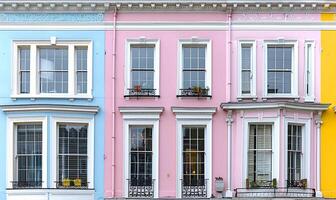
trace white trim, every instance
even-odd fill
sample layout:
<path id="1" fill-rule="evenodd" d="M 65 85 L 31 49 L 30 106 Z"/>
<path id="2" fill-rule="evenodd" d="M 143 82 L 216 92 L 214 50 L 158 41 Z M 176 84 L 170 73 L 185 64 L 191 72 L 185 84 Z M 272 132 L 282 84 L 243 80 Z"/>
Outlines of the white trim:
<path id="1" fill-rule="evenodd" d="M 208 179 L 207 186 L 207 198 L 210 198 L 212 193 L 212 114 L 214 113 L 213 109 L 210 113 L 196 113 L 198 108 L 195 108 L 195 111 L 192 111 L 192 118 L 190 118 L 190 111 L 184 113 L 173 111 L 176 115 L 176 136 L 177 152 L 176 150 L 177 156 L 177 170 L 176 183 L 177 181 L 176 190 L 176 198 L 181 198 L 182 194 L 181 193 L 183 169 L 182 150 L 183 149 L 182 144 L 183 139 L 182 130 L 183 126 L 205 126 L 205 179 Z"/>
<path id="2" fill-rule="evenodd" d="M 7 117 L 7 158 L 6 167 L 7 181 L 6 188 L 12 188 L 12 182 L 10 181 L 14 181 L 14 165 L 15 161 L 14 156 L 14 147 L 17 145 L 14 145 L 14 136 L 16 133 L 16 128 L 15 124 L 20 123 L 26 123 L 35 122 L 42 123 L 42 178 L 42 188 L 47 188 L 48 186 L 48 174 L 47 170 L 48 156 L 48 140 L 47 117 L 36 117 L 31 116 L 27 117 Z"/>
<path id="3" fill-rule="evenodd" d="M 288 126 L 289 124 L 300 125 L 302 126 L 302 147 L 303 159 L 301 162 L 301 179 L 305 179 L 306 178 L 308 182 L 308 186 L 311 184 L 310 179 L 310 161 L 311 153 L 310 155 L 311 147 L 310 149 L 311 127 L 311 119 L 294 119 L 290 117 L 285 117 L 284 120 L 284 132 L 285 142 L 284 146 L 285 148 L 284 156 L 285 154 L 284 167 L 285 181 L 288 180 L 288 164 L 287 166 L 288 160 L 288 152 L 287 154 L 288 146 Z"/>
<path id="4" fill-rule="evenodd" d="M 244 117 L 242 126 L 243 128 L 243 152 L 243 177 L 242 183 L 243 181 L 243 186 L 246 187 L 245 182 L 247 181 L 245 181 L 248 176 L 248 154 L 249 134 L 249 125 L 252 124 L 271 124 L 272 126 L 272 179 L 275 178 L 279 181 L 280 165 L 280 126 L 279 128 L 280 122 L 280 117 L 265 117 L 261 119 L 257 117 L 253 117 L 249 118 L 245 118 Z"/>
<path id="5" fill-rule="evenodd" d="M 5 105 L 1 106 L 4 113 L 5 112 L 11 112 L 32 111 L 49 112 L 54 111 L 67 112 L 92 113 L 96 113 L 99 111 L 99 107 L 94 106 L 90 106 L 70 105 L 66 105 L 46 104 L 32 104 L 30 105 Z"/>
<path id="6" fill-rule="evenodd" d="M 241 109 L 245 110 L 252 109 L 273 109 L 277 108 L 284 109 L 292 109 L 303 110 L 316 111 L 320 111 L 327 110 L 330 105 L 331 104 L 322 104 L 302 103 L 282 102 L 267 102 L 263 103 L 223 103 L 221 104 L 221 108 L 225 110 L 237 110 Z M 334 110 L 336 113 L 336 107 L 335 105 Z"/>
<path id="7" fill-rule="evenodd" d="M 206 46 L 205 59 L 205 85 L 206 89 L 207 87 L 209 88 L 208 95 L 211 95 L 212 91 L 212 41 L 208 39 L 201 39 L 195 36 L 190 39 L 179 39 L 178 44 L 177 67 L 178 81 L 176 94 L 180 96 L 180 91 L 183 87 L 183 75 L 182 71 L 183 65 L 183 53 L 182 48 L 183 50 L 183 45 L 204 45 Z"/>
<path id="8" fill-rule="evenodd" d="M 51 167 L 50 165 L 51 173 L 51 184 L 52 188 L 56 188 L 56 184 L 55 181 L 57 181 L 58 168 L 57 161 L 58 150 L 57 146 L 58 142 L 58 129 L 57 127 L 59 123 L 83 123 L 88 124 L 87 141 L 87 158 L 88 156 L 87 165 L 88 169 L 87 174 L 88 187 L 89 189 L 94 188 L 95 184 L 94 183 L 94 140 L 95 134 L 94 129 L 95 131 L 94 122 L 94 117 L 86 118 L 63 117 L 51 117 L 51 137 L 52 135 L 51 142 Z"/>
<path id="9" fill-rule="evenodd" d="M 284 41 L 278 40 L 265 40 L 263 45 L 264 51 L 264 94 L 265 98 L 272 97 L 278 97 L 282 98 L 285 97 L 294 98 L 298 96 L 298 59 L 299 61 L 298 52 L 298 41 L 288 40 L 282 40 Z M 267 87 L 268 82 L 267 75 L 268 66 L 267 62 L 268 58 L 267 51 L 268 45 L 291 45 L 293 46 L 292 57 L 292 63 L 291 84 L 291 93 L 273 94 L 268 94 Z"/>
<path id="10" fill-rule="evenodd" d="M 315 59 L 315 49 L 316 49 L 315 45 L 315 41 L 305 41 L 305 47 L 304 45 L 305 55 L 305 63 L 304 80 L 305 96 L 304 100 L 307 102 L 314 102 L 315 98 L 315 64 L 316 66 Z M 310 65 L 309 67 L 307 62 L 308 52 L 308 45 L 311 45 L 310 50 L 312 51 L 310 60 L 309 61 Z M 309 70 L 310 74 L 310 81 L 311 82 L 307 83 L 307 75 L 306 76 L 307 70 Z M 311 94 L 307 94 L 307 89 L 309 89 L 310 93 Z M 307 88 L 307 84 L 308 84 L 308 87 L 310 88 Z"/>
<path id="11" fill-rule="evenodd" d="M 130 126 L 135 125 L 143 125 L 147 126 L 147 125 L 152 127 L 152 143 L 153 147 L 152 152 L 153 152 L 152 165 L 152 179 L 154 179 L 154 198 L 158 198 L 159 196 L 159 138 L 159 120 L 161 112 L 149 112 L 141 114 L 140 112 L 134 113 L 127 113 L 123 112 L 123 133 L 124 137 L 123 142 L 124 146 L 123 151 L 124 159 L 123 163 L 124 165 L 123 170 L 124 168 L 123 179 L 123 197 L 128 199 L 128 182 L 127 180 L 129 176 L 129 170 L 130 172 L 129 163 L 129 130 Z"/>
<path id="12" fill-rule="evenodd" d="M 238 21 L 232 22 L 232 28 L 235 32 L 239 30 L 246 31 L 265 31 L 269 30 L 276 31 L 311 31 L 332 30 L 336 30 L 336 22 L 307 21 L 286 21 Z M 128 21 L 124 22 L 118 22 L 117 29 L 120 30 L 179 30 L 189 30 L 223 31 L 228 30 L 228 22 L 214 21 L 191 22 L 189 21 L 171 21 L 167 22 L 149 21 Z M 53 24 L 43 22 L 34 24 L 34 23 L 29 24 L 17 22 L 0 22 L 0 30 L 36 30 L 40 31 L 45 30 L 75 30 L 79 31 L 96 30 L 96 31 L 103 30 L 114 30 L 113 23 L 114 22 L 107 21 L 103 22 L 95 22 L 71 23 L 53 22 Z"/>
<path id="13" fill-rule="evenodd" d="M 125 73 L 124 94 L 128 95 L 127 89 L 132 87 L 131 86 L 131 65 L 131 51 L 131 46 L 134 45 L 138 44 L 147 45 L 154 45 L 154 82 L 153 89 L 156 89 L 156 95 L 160 95 L 160 85 L 159 87 L 160 79 L 160 40 L 156 39 L 149 39 L 140 37 L 139 39 L 128 39 L 126 40 L 125 51 Z"/>
<path id="14" fill-rule="evenodd" d="M 92 41 L 84 40 L 58 40 L 55 45 L 51 43 L 51 40 L 14 40 L 13 43 L 13 65 L 12 90 L 11 98 L 32 98 L 30 99 L 39 98 L 67 98 L 71 99 L 76 98 L 83 98 L 92 99 L 92 78 L 93 74 L 92 57 Z M 41 46 L 64 46 L 68 47 L 68 93 L 40 93 L 39 88 L 39 80 L 38 47 Z M 74 48 L 78 46 L 85 46 L 88 48 L 87 61 L 87 93 L 76 93 L 76 70 L 74 65 L 75 61 L 75 57 Z M 19 69 L 18 65 L 19 60 L 18 55 L 18 48 L 21 46 L 30 46 L 30 94 L 20 94 L 19 81 L 19 75 L 18 73 Z"/>
<path id="15" fill-rule="evenodd" d="M 237 56 L 238 62 L 238 98 L 237 96 L 238 99 L 247 98 L 256 98 L 256 55 L 256 41 L 254 40 L 241 40 L 239 41 L 238 42 L 238 58 Z M 242 94 L 241 81 L 241 72 L 242 68 L 241 63 L 242 65 L 241 52 L 241 48 L 243 44 L 251 45 L 252 54 L 251 57 L 251 77 L 252 75 L 250 87 L 251 89 L 250 94 Z"/>
<path id="16" fill-rule="evenodd" d="M 94 199 L 95 194 L 95 190 L 85 190 L 79 189 L 81 190 L 71 189 L 41 189 L 37 190 L 31 189 L 25 189 L 21 190 L 8 190 L 6 191 L 7 199 L 10 200 L 22 200 L 20 199 L 29 200 L 69 200 L 73 199 L 80 200 L 89 200 Z"/>

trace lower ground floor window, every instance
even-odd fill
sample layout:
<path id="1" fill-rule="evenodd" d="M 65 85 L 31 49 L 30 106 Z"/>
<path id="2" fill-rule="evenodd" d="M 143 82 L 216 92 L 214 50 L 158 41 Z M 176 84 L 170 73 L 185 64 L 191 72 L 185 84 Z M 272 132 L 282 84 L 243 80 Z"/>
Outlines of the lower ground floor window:
<path id="1" fill-rule="evenodd" d="M 287 151 L 287 174 L 288 182 L 289 186 L 295 187 L 296 186 L 300 186 L 301 182 L 302 174 L 302 159 L 303 155 L 302 146 L 302 129 L 303 129 L 302 125 L 290 124 L 288 126 Z"/>
<path id="2" fill-rule="evenodd" d="M 88 162 L 87 147 L 87 142 L 88 138 L 87 136 L 88 128 L 88 124 L 59 123 L 58 126 L 58 183 L 59 181 L 58 187 L 68 187 L 72 186 L 79 187 L 88 187 L 87 176 Z"/>
<path id="3" fill-rule="evenodd" d="M 248 155 L 248 179 L 251 186 L 267 186 L 271 184 L 272 176 L 272 125 L 268 124 L 249 124 L 249 132 Z"/>

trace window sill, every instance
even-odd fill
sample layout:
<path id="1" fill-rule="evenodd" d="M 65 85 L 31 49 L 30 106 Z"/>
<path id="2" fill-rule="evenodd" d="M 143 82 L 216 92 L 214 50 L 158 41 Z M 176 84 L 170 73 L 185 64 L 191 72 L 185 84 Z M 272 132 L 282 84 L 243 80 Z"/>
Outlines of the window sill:
<path id="1" fill-rule="evenodd" d="M 256 96 L 238 96 L 237 99 L 238 101 L 247 100 L 251 100 L 256 101 L 258 97 Z"/>
<path id="2" fill-rule="evenodd" d="M 82 95 L 76 95 L 58 94 L 49 94 L 33 95 L 29 95 L 22 94 L 18 95 L 11 95 L 11 99 L 15 100 L 18 99 L 29 99 L 33 100 L 38 99 L 67 99 L 71 100 L 78 99 L 85 99 L 92 100 L 93 98 L 93 96 L 91 95 L 86 95 L 88 94 Z"/>
<path id="3" fill-rule="evenodd" d="M 206 98 L 207 99 L 211 99 L 212 97 L 212 95 L 176 95 L 177 98 L 190 98 L 205 99 Z"/>
<path id="4" fill-rule="evenodd" d="M 269 99 L 291 99 L 297 101 L 299 101 L 300 97 L 298 96 L 287 95 L 283 96 L 284 95 L 279 96 L 281 95 L 277 96 L 276 95 L 274 96 L 264 96 L 263 95 L 262 100 L 265 101 Z"/>
<path id="5" fill-rule="evenodd" d="M 45 197 L 50 195 L 51 199 L 58 199 L 66 197 L 68 198 L 70 197 L 77 200 L 92 199 L 94 196 L 95 190 L 93 189 L 67 189 L 45 188 L 23 189 L 12 189 L 8 188 L 6 191 L 7 197 L 8 200 L 20 199 L 29 200 L 41 199 L 45 199 Z"/>

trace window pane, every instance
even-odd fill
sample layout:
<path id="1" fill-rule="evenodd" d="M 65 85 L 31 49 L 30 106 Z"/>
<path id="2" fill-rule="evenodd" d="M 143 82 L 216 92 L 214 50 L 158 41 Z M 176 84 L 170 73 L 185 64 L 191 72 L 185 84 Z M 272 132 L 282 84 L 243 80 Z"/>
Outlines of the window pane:
<path id="1" fill-rule="evenodd" d="M 250 125 L 249 136 L 249 140 L 248 163 L 248 176 L 249 180 L 258 184 L 264 184 L 263 181 L 271 181 L 272 177 L 272 125 L 261 125 Z"/>
<path id="2" fill-rule="evenodd" d="M 19 57 L 20 81 L 20 93 L 29 93 L 30 91 L 30 48 L 28 47 L 20 47 L 19 50 Z"/>
<path id="3" fill-rule="evenodd" d="M 288 142 L 288 146 L 287 150 L 288 152 L 287 165 L 288 169 L 287 174 L 289 182 L 290 180 L 291 186 L 295 186 L 295 182 L 301 180 L 301 175 L 302 155 L 302 126 L 300 125 L 289 124 L 288 127 L 288 136 L 287 140 Z"/>
<path id="4" fill-rule="evenodd" d="M 87 47 L 76 47 L 75 50 L 75 56 L 76 54 L 75 61 L 76 68 L 77 74 L 76 72 L 77 89 L 77 93 L 87 93 Z"/>
<path id="5" fill-rule="evenodd" d="M 184 186 L 204 186 L 205 182 L 204 183 L 204 178 L 205 170 L 204 172 L 205 163 L 204 165 L 205 148 L 204 127 L 183 127 L 184 138 L 183 141 L 183 150 L 182 154 L 183 158 L 183 175 L 184 173 L 183 180 Z"/>
<path id="6" fill-rule="evenodd" d="M 291 45 L 270 45 L 272 46 L 268 46 L 267 53 L 268 70 L 267 74 L 268 78 L 268 82 L 267 87 L 268 93 L 270 93 L 277 94 L 275 93 L 284 94 L 290 94 L 291 92 L 291 87 L 292 79 L 291 81 L 292 65 L 292 60 L 293 46 Z"/>
<path id="7" fill-rule="evenodd" d="M 35 124 L 17 124 L 16 141 L 17 142 L 16 147 L 16 151 L 17 155 L 16 164 L 17 175 L 14 187 L 42 187 L 42 123 L 37 123 Z"/>
<path id="8" fill-rule="evenodd" d="M 40 93 L 68 93 L 68 51 L 67 47 L 50 48 L 48 47 L 40 47 L 39 50 L 39 57 L 40 79 Z"/>
<path id="9" fill-rule="evenodd" d="M 59 186 L 63 186 L 63 180 L 68 179 L 72 180 L 79 179 L 81 180 L 81 186 L 87 186 L 87 134 L 88 124 L 65 124 L 61 123 L 63 124 L 58 124 L 58 176 Z"/>
<path id="10" fill-rule="evenodd" d="M 129 157 L 131 171 L 130 178 L 130 184 L 133 186 L 152 186 L 152 127 L 144 126 L 130 126 L 130 148 L 129 152 L 130 158 Z"/>
<path id="11" fill-rule="evenodd" d="M 242 89 L 242 94 L 250 94 L 251 92 L 251 80 L 250 76 L 251 72 L 249 71 L 242 71 L 242 84 L 241 82 L 242 86 L 241 85 Z"/>

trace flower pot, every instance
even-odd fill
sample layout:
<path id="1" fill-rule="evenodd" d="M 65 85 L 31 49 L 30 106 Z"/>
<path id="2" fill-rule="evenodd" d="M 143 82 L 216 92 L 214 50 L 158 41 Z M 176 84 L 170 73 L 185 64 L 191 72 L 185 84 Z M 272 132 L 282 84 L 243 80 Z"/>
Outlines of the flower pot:
<path id="1" fill-rule="evenodd" d="M 74 181 L 74 186 L 77 187 L 81 187 L 81 179 L 77 178 L 79 179 L 74 179 L 74 180 L 73 183 Z"/>
<path id="2" fill-rule="evenodd" d="M 66 178 L 62 180 L 62 186 L 65 187 L 69 187 L 70 185 L 70 179 Z"/>
<path id="3" fill-rule="evenodd" d="M 224 190 L 224 181 L 222 180 L 215 180 L 216 193 L 217 192 L 222 193 Z"/>

